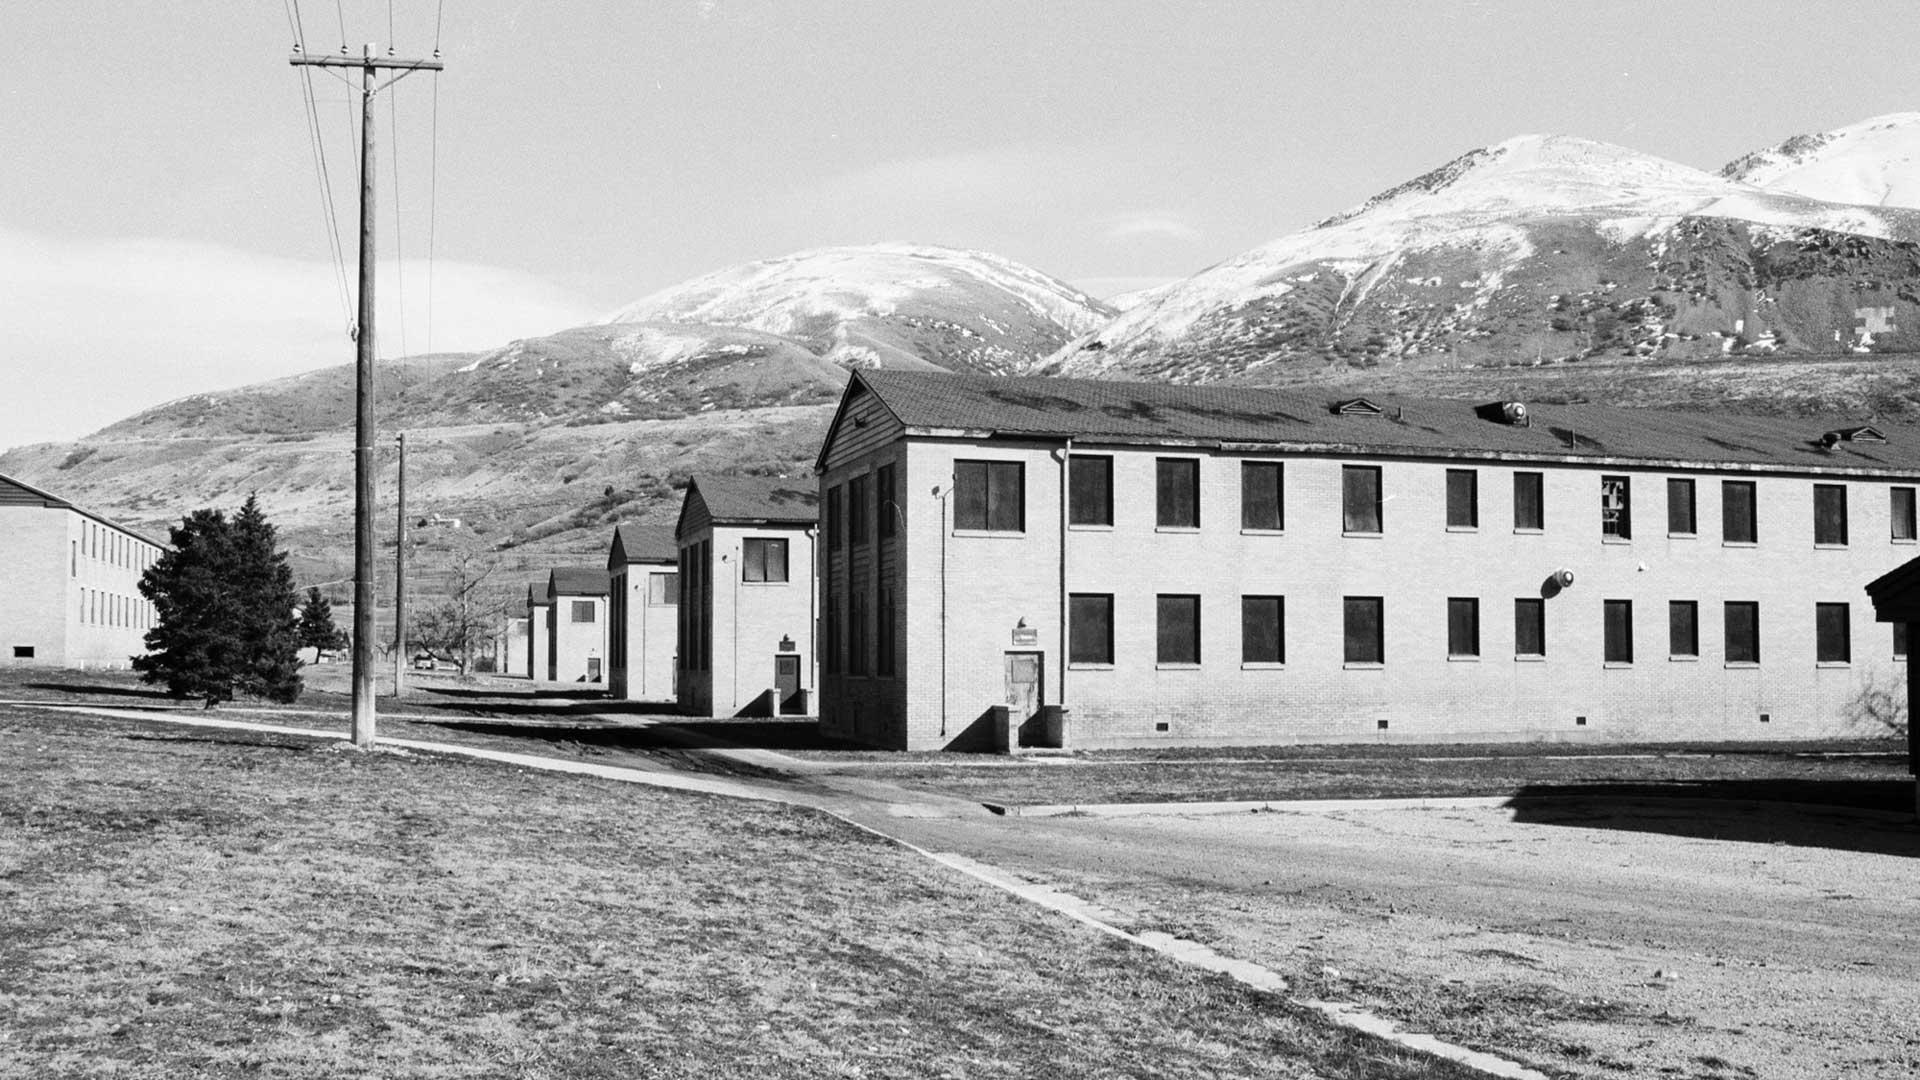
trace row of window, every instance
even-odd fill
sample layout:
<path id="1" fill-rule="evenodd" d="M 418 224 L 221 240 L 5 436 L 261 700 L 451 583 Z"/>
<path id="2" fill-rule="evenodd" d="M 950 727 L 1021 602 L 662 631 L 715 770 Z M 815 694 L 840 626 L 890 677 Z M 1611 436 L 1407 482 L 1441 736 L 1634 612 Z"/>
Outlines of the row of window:
<path id="1" fill-rule="evenodd" d="M 82 535 L 71 542 L 70 576 L 78 577 L 81 557 L 144 572 L 159 557 L 157 550 L 122 533 L 109 529 L 82 518 Z"/>
<path id="2" fill-rule="evenodd" d="M 954 527 L 963 531 L 1024 532 L 1024 463 L 962 460 L 955 463 Z M 1114 522 L 1113 457 L 1075 454 L 1069 462 L 1068 520 L 1070 525 L 1111 526 Z M 1161 528 L 1200 528 L 1199 458 L 1161 457 L 1156 459 L 1155 522 Z M 1253 531 L 1280 531 L 1285 529 L 1284 463 L 1273 461 L 1242 461 L 1241 468 L 1240 528 Z M 1342 467 L 1343 531 L 1375 535 L 1384 531 L 1384 501 L 1381 466 L 1347 465 Z M 1728 480 L 1722 482 L 1722 537 L 1729 543 L 1758 542 L 1756 481 Z M 1446 524 L 1450 528 L 1478 529 L 1481 517 L 1479 469 L 1464 468 L 1445 471 Z M 1816 484 L 1813 489 L 1814 539 L 1818 545 L 1848 544 L 1847 488 L 1840 484 Z M 1512 527 L 1521 531 L 1545 529 L 1544 472 L 1515 470 L 1512 475 Z M 1600 479 L 1601 535 L 1623 539 L 1632 537 L 1631 478 L 1604 474 Z M 1695 479 L 1670 477 L 1666 482 L 1668 533 L 1677 536 L 1697 535 Z M 1913 540 L 1917 538 L 1915 488 L 1891 487 L 1891 540 Z M 830 535 L 835 533 L 836 489 L 829 493 Z M 885 483 L 891 491 L 890 465 Z"/>
<path id="3" fill-rule="evenodd" d="M 1073 663 L 1114 664 L 1114 594 L 1075 593 L 1070 595 L 1068 660 Z M 1193 594 L 1156 595 L 1156 662 L 1163 664 L 1201 664 L 1201 597 Z M 1242 664 L 1285 664 L 1285 597 L 1274 595 L 1243 595 L 1240 599 Z M 1384 597 L 1351 596 L 1343 598 L 1343 659 L 1351 664 L 1384 664 Z M 1723 606 L 1723 655 L 1727 663 L 1760 664 L 1760 604 L 1749 601 L 1726 601 Z M 1816 662 L 1845 663 L 1851 662 L 1850 607 L 1847 603 L 1816 603 L 1814 617 Z M 1472 659 L 1481 656 L 1481 599 L 1458 596 L 1447 600 L 1447 655 L 1453 659 Z M 1547 654 L 1545 600 L 1536 597 L 1513 600 L 1513 639 L 1516 658 L 1544 658 Z M 1606 663 L 1631 664 L 1634 659 L 1633 601 L 1610 599 L 1603 601 L 1603 657 Z M 1683 659 L 1700 657 L 1699 603 L 1690 599 L 1668 602 L 1668 657 Z M 1893 632 L 1894 656 L 1906 656 L 1905 626 L 1896 622 Z"/>
<path id="4" fill-rule="evenodd" d="M 843 620 L 841 599 L 830 595 L 826 600 L 824 614 L 825 653 L 823 657 L 827 674 L 890 677 L 897 675 L 896 612 L 891 588 L 880 586 L 875 604 L 869 609 L 864 591 L 855 589 L 845 599 L 845 616 Z M 870 668 L 868 643 L 871 632 L 873 645 Z"/>
<path id="5" fill-rule="evenodd" d="M 826 518 L 827 541 L 830 550 L 838 550 L 850 543 L 855 547 L 867 544 L 872 538 L 868 521 L 874 521 L 879 538 L 894 536 L 900 515 L 895 498 L 895 466 L 890 463 L 879 466 L 873 473 L 854 476 L 843 486 L 833 486 L 827 493 Z M 970 482 L 977 486 L 978 478 L 969 476 Z M 969 463 L 984 467 L 987 463 Z"/>
<path id="6" fill-rule="evenodd" d="M 147 629 L 157 624 L 152 604 L 144 599 L 82 587 L 79 591 L 79 620 L 82 624 Z"/>

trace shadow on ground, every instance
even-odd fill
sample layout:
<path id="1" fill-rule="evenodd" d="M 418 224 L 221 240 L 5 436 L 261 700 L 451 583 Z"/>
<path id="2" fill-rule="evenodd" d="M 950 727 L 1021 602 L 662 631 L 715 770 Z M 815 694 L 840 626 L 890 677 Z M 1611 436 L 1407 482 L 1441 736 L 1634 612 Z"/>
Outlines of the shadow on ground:
<path id="1" fill-rule="evenodd" d="M 67 694 L 83 694 L 118 697 L 166 700 L 170 701 L 191 700 L 176 698 L 167 690 L 119 685 L 103 685 L 45 682 L 31 682 L 23 684 L 26 689 L 51 691 Z"/>
<path id="2" fill-rule="evenodd" d="M 504 692 L 465 688 L 421 687 L 422 697 L 406 701 L 408 707 L 476 717 L 520 717 L 563 718 L 602 715 L 669 717 L 679 715 L 673 702 L 643 702 L 618 700 L 578 691 L 548 689 Z"/>
<path id="3" fill-rule="evenodd" d="M 1813 847 L 1920 858 L 1920 825 L 1884 814 L 1912 815 L 1916 788 L 1911 780 L 1866 780 L 1738 780 L 1635 784 L 1541 784 L 1524 786 L 1507 804 L 1519 823 L 1654 833 L 1703 839 Z"/>
<path id="4" fill-rule="evenodd" d="M 646 751 L 739 748 L 780 751 L 801 750 L 864 750 L 864 747 L 821 736 L 816 722 L 810 719 L 714 721 L 692 720 L 636 727 L 571 722 L 546 710 L 542 716 L 554 718 L 547 723 L 475 720 L 431 721 L 436 726 L 473 733 L 558 743 L 563 742 L 614 749 Z"/>

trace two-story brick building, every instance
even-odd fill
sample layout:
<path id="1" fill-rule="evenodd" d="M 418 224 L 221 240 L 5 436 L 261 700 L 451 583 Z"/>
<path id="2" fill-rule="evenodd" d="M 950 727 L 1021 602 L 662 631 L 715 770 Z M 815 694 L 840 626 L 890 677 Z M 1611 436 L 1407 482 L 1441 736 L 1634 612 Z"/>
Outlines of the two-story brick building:
<path id="1" fill-rule="evenodd" d="M 679 555 L 679 661 L 677 699 L 682 712 L 700 716 L 786 713 L 807 715 L 817 680 L 815 663 L 817 494 L 808 482 L 761 478 L 700 477 L 689 483 L 675 531 Z"/>
<path id="2" fill-rule="evenodd" d="M 607 620 L 609 585 L 608 572 L 598 567 L 561 567 L 551 570 L 548 582 L 548 602 L 545 611 L 547 617 L 548 679 L 555 682 L 588 684 L 593 689 L 605 689 L 607 678 L 608 637 Z"/>
<path id="3" fill-rule="evenodd" d="M 1875 621 L 1861 587 L 1916 553 L 1915 491 L 1920 482 L 1920 435 L 1904 427 L 1611 408 L 1330 396 L 1262 389 L 876 371 L 854 374 L 817 461 L 824 520 L 821 725 L 828 734 L 915 750 L 988 740 L 993 706 L 1006 705 L 1030 741 L 1061 735 L 1078 746 L 1584 737 L 1617 740 L 1801 737 L 1843 732 L 1847 705 L 1869 687 L 1904 680 L 1905 638 Z"/>
<path id="4" fill-rule="evenodd" d="M 678 547 L 670 529 L 621 524 L 615 528 L 609 551 L 608 637 L 611 696 L 627 700 L 675 700 L 674 675 L 678 628 Z"/>
<path id="5" fill-rule="evenodd" d="M 138 592 L 139 579 L 164 550 L 162 545 L 100 515 L 14 479 L 0 475 L 0 664 L 81 668 L 130 666 L 131 657 L 145 652 L 144 635 L 157 621 L 152 605 Z"/>

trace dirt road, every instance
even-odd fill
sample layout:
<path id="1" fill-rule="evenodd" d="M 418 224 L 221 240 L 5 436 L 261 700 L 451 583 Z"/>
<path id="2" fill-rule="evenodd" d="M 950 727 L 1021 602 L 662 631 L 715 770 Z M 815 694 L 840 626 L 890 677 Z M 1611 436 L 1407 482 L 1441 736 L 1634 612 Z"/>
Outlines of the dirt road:
<path id="1" fill-rule="evenodd" d="M 1912 1077 L 1920 1074 L 1920 828 L 1864 813 L 1705 801 L 1604 803 L 1554 800 L 1520 809 L 1413 810 L 1185 817 L 875 820 L 889 831 L 933 850 L 952 851 L 1048 882 L 1135 919 L 1131 929 L 1157 929 L 1193 938 L 1288 975 L 1301 995 L 1357 1002 L 1406 1024 L 1549 1071 L 1592 1077 Z"/>

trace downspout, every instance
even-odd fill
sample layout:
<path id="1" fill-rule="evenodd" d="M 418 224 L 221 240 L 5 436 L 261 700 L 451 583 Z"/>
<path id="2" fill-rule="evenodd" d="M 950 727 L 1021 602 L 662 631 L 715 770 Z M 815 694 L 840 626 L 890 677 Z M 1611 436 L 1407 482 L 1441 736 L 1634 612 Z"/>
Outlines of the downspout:
<path id="1" fill-rule="evenodd" d="M 1061 455 L 1059 587 L 1058 592 L 1058 706 L 1063 710 L 1067 708 L 1069 631 L 1068 556 L 1070 480 L 1070 463 L 1073 446 L 1073 437 L 1066 437 Z"/>
<path id="2" fill-rule="evenodd" d="M 731 606 L 732 611 L 731 618 L 732 624 L 729 636 L 731 640 L 731 687 L 730 708 L 738 713 L 740 706 L 738 700 L 739 646 L 740 628 L 738 620 L 738 607 L 743 575 L 743 563 L 738 559 L 731 559 L 734 569 L 734 575 L 730 580 Z M 722 562 L 728 562 L 731 555 L 722 555 Z M 738 554 L 741 550 L 737 548 L 731 554 Z"/>
<path id="3" fill-rule="evenodd" d="M 931 493 L 941 501 L 941 515 L 939 523 L 940 541 L 940 658 L 941 720 L 940 736 L 944 739 L 948 731 L 948 656 L 947 577 L 947 498 L 952 489 L 952 480 L 944 494 L 937 484 Z"/>
<path id="4" fill-rule="evenodd" d="M 820 587 L 826 576 L 820 572 L 816 526 L 808 525 L 804 531 L 809 543 L 809 566 L 813 577 L 809 584 L 809 612 L 808 627 L 809 641 L 807 669 L 805 675 L 809 703 L 817 716 L 818 704 L 816 699 L 817 687 L 818 609 L 817 605 Z"/>

